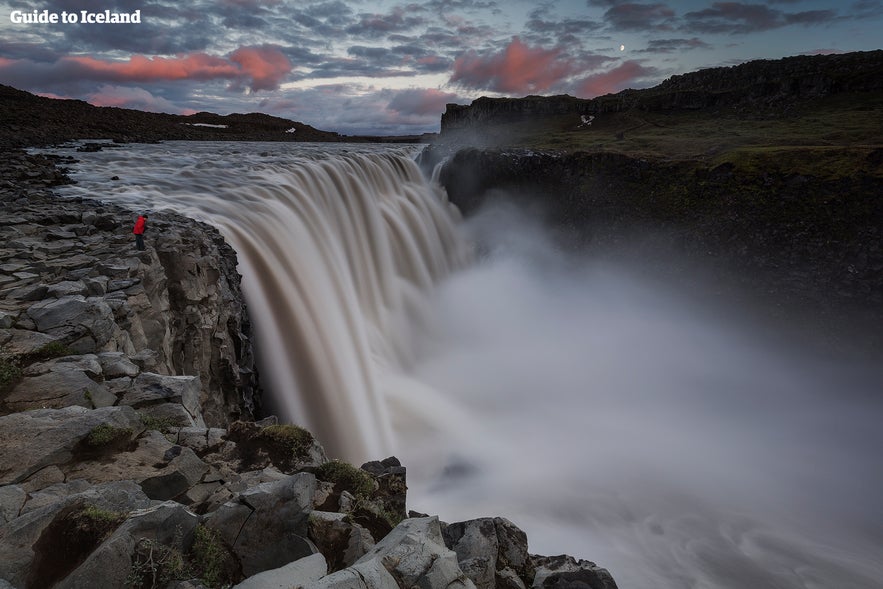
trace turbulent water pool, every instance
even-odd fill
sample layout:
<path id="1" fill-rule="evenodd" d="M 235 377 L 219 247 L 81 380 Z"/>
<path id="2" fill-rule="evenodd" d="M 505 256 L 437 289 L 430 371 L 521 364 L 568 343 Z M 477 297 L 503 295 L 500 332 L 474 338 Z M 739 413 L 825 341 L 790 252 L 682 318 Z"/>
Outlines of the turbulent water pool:
<path id="1" fill-rule="evenodd" d="M 61 189 L 61 194 L 115 201 L 137 212 L 170 210 L 216 224 L 237 251 L 266 384 L 275 410 L 285 419 L 311 427 L 333 455 L 356 462 L 396 454 L 408 468 L 410 509 L 438 514 L 446 521 L 502 514 L 527 531 L 532 553 L 570 553 L 609 568 L 621 588 L 795 588 L 862 589 L 883 587 L 883 378 L 880 367 L 826 354 L 755 329 L 749 309 L 695 304 L 695 294 L 644 276 L 638 268 L 587 252 L 577 256 L 561 251 L 533 219 L 513 206 L 497 204 L 464 221 L 412 161 L 419 148 L 324 144 L 202 143 L 173 142 L 78 153 L 72 173 L 78 184 Z"/>

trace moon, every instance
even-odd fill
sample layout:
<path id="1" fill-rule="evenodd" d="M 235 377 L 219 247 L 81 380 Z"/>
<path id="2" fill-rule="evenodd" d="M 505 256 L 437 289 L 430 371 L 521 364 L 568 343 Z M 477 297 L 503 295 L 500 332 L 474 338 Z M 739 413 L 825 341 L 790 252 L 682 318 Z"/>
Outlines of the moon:
<path id="1" fill-rule="evenodd" d="M 624 51 L 625 48 L 624 44 L 621 44 L 620 47 L 620 51 Z"/>

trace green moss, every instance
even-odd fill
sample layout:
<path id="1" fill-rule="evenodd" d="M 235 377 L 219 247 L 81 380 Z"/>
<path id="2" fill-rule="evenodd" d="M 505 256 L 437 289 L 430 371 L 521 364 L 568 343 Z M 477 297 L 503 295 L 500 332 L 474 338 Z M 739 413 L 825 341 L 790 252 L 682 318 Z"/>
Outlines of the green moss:
<path id="1" fill-rule="evenodd" d="M 46 344 L 28 355 L 28 359 L 34 361 L 38 361 L 56 358 L 71 355 L 72 351 L 66 346 L 60 342 L 55 341 Z"/>
<path id="2" fill-rule="evenodd" d="M 307 430 L 298 426 L 292 425 L 272 425 L 263 428 L 258 434 L 258 438 L 269 442 L 290 452 L 291 456 L 298 458 L 306 457 L 313 443 L 314 439 L 311 433 Z"/>
<path id="3" fill-rule="evenodd" d="M 131 428 L 121 428 L 113 426 L 109 424 L 100 424 L 92 429 L 86 439 L 86 445 L 93 447 L 98 447 L 110 445 L 124 439 L 128 439 L 133 433 Z"/>
<path id="4" fill-rule="evenodd" d="M 346 490 L 353 494 L 355 497 L 364 499 L 372 494 L 375 486 L 373 478 L 366 472 L 346 462 L 335 460 L 322 465 L 317 469 L 316 476 L 321 480 L 332 482 L 340 490 Z"/>
<path id="5" fill-rule="evenodd" d="M 142 424 L 149 430 L 155 430 L 163 433 L 167 433 L 177 427 L 173 420 L 169 418 L 159 418 L 148 415 L 141 414 L 140 416 Z"/>
<path id="6" fill-rule="evenodd" d="M 13 363 L 6 360 L 0 360 L 0 394 L 9 390 L 18 382 L 22 374 L 19 367 Z"/>

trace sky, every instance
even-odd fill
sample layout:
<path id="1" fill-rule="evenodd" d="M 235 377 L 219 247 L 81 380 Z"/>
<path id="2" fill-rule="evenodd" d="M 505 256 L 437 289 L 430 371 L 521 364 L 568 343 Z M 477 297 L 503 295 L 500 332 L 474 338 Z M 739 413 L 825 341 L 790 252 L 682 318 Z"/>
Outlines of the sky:
<path id="1" fill-rule="evenodd" d="M 393 0 L 200 0 L 185 3 L 169 0 L 51 0 L 34 3 L 0 0 L 0 83 L 49 97 L 84 99 L 92 104 L 180 114 L 208 111 L 219 113 L 264 112 L 345 134 L 403 135 L 437 131 L 446 103 L 467 104 L 479 96 L 572 95 L 585 98 L 658 84 L 668 77 L 703 68 L 734 65 L 755 59 L 776 59 L 792 55 L 874 50 L 883 47 L 883 0 L 759 0 L 716 2 L 712 0 L 435 0 L 416 2 Z M 13 22 L 15 10 L 28 15 L 45 14 L 141 11 L 139 24 Z"/>

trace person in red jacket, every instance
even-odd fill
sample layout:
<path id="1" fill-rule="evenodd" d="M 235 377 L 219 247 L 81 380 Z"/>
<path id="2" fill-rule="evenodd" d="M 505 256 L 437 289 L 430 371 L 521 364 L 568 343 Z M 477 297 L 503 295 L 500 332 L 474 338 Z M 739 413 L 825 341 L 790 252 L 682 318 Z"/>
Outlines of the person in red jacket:
<path id="1" fill-rule="evenodd" d="M 145 249 L 143 235 L 146 229 L 146 222 L 148 218 L 147 214 L 141 214 L 137 219 L 134 226 L 133 231 L 136 241 L 136 247 L 139 251 L 143 251 Z"/>

